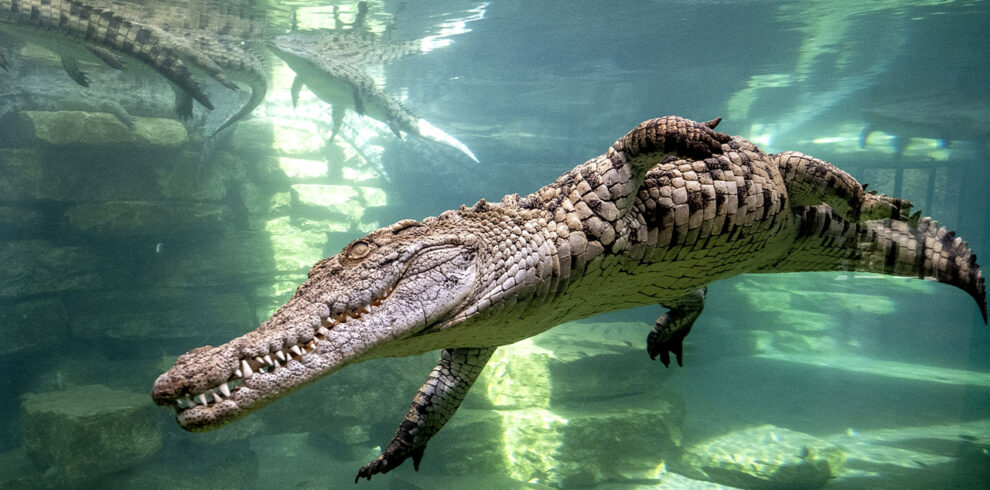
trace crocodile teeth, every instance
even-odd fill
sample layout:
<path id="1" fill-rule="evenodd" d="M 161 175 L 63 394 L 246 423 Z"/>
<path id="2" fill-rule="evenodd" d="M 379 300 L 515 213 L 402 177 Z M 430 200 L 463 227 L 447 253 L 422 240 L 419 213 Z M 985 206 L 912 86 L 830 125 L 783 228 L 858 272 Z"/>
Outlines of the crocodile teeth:
<path id="1" fill-rule="evenodd" d="M 219 387 L 220 392 L 226 397 L 230 397 L 231 396 L 231 392 L 227 384 L 228 383 L 222 383 Z"/>
<path id="2" fill-rule="evenodd" d="M 259 356 L 256 356 L 254 359 L 256 362 L 262 366 L 263 366 L 266 364 L 267 364 L 264 360 L 264 359 Z"/>
<path id="3" fill-rule="evenodd" d="M 250 378 L 254 373 L 249 364 L 246 360 L 241 360 L 241 369 L 243 373 L 243 378 L 246 379 Z"/>
<path id="4" fill-rule="evenodd" d="M 203 405 L 207 405 L 208 403 L 206 399 L 205 394 L 201 393 L 195 397 L 195 399 L 199 404 Z"/>
<path id="5" fill-rule="evenodd" d="M 330 335 L 330 330 L 325 327 L 321 326 L 318 330 L 316 334 L 321 335 L 324 337 L 326 337 Z"/>
<path id="6" fill-rule="evenodd" d="M 279 350 L 275 352 L 275 357 L 279 360 L 283 362 L 287 361 L 286 360 L 286 356 L 282 350 Z"/>
<path id="7" fill-rule="evenodd" d="M 222 401 L 223 399 L 218 393 L 214 392 L 211 394 L 213 395 L 214 403 L 218 403 Z"/>
<path id="8" fill-rule="evenodd" d="M 236 378 L 244 378 L 242 370 L 240 368 L 236 368 L 234 372 Z"/>
<path id="9" fill-rule="evenodd" d="M 274 363 L 270 355 L 265 355 L 263 358 L 264 362 L 269 365 L 274 365 Z"/>

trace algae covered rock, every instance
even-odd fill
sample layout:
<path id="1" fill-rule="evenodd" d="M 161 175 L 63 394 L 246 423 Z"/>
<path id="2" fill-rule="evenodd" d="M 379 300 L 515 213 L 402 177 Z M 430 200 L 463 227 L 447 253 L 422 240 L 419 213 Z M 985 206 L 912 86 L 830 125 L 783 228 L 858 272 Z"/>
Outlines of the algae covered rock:
<path id="1" fill-rule="evenodd" d="M 206 332 L 219 336 L 238 335 L 258 322 L 251 310 L 251 302 L 247 295 L 239 292 L 213 288 L 148 288 L 135 290 L 114 290 L 72 293 L 67 296 L 67 306 L 72 312 L 70 330 L 74 336 L 90 339 L 126 339 L 147 344 L 149 339 L 191 338 L 201 336 Z M 153 346 L 150 352 L 157 352 Z"/>
<path id="2" fill-rule="evenodd" d="M 44 144 L 62 146 L 67 145 L 78 146 L 130 145 L 173 147 L 183 144 L 188 140 L 188 135 L 183 125 L 177 121 L 168 119 L 137 117 L 130 128 L 113 115 L 108 113 L 73 111 L 47 112 L 43 111 L 21 111 L 14 120 L 17 134 L 25 141 L 37 141 Z"/>
<path id="3" fill-rule="evenodd" d="M 94 234 L 133 235 L 142 234 L 146 235 L 159 234 L 165 229 L 169 233 L 181 233 L 223 231 L 233 228 L 233 213 L 229 207 L 223 204 L 208 203 L 152 201 L 110 201 L 95 203 L 84 203 L 69 208 L 64 217 L 70 229 L 81 233 Z"/>
<path id="4" fill-rule="evenodd" d="M 0 297 L 26 296 L 69 291 L 106 288 L 115 281 L 115 269 L 94 248 L 78 246 L 63 246 L 44 240 L 18 240 L 6 242 L 0 241 L 0 263 L 5 264 L 0 269 Z"/>
<path id="5" fill-rule="evenodd" d="M 657 389 L 654 373 L 644 368 L 642 357 L 630 355 L 632 337 L 641 340 L 642 326 L 619 322 L 574 323 L 497 350 L 472 391 L 484 395 L 501 418 L 502 434 L 490 439 L 499 445 L 510 477 L 514 480 L 561 488 L 597 485 L 609 481 L 634 480 L 654 478 L 658 464 L 677 456 L 685 414 L 684 402 L 673 394 Z"/>
<path id="6" fill-rule="evenodd" d="M 0 323 L 3 327 L 4 341 L 0 346 L 0 355 L 6 355 L 30 349 L 45 348 L 60 342 L 66 332 L 67 317 L 64 306 L 60 298 L 44 298 L 15 303 L 10 305 L 0 305 Z"/>
<path id="7" fill-rule="evenodd" d="M 838 472 L 845 459 L 843 451 L 837 446 L 806 434 L 769 425 L 765 425 L 730 433 L 688 448 L 681 459 L 678 471 L 690 477 L 746 488 L 819 488 L 825 486 Z"/>
<path id="8" fill-rule="evenodd" d="M 86 202 L 116 200 L 146 200 L 158 198 L 161 194 L 160 186 L 153 171 L 156 165 L 171 161 L 172 152 L 149 152 L 101 151 L 63 151 L 59 149 L 0 149 L 0 201 L 29 203 L 38 202 Z"/>
<path id="9" fill-rule="evenodd" d="M 622 399 L 619 406 L 616 399 L 551 410 L 535 408 L 500 412 L 503 418 L 504 434 L 502 438 L 506 461 L 510 462 L 511 477 L 520 481 L 531 481 L 557 488 L 592 486 L 608 481 L 649 478 L 659 462 L 675 457 L 679 443 L 684 416 L 683 404 L 649 396 Z"/>
<path id="10" fill-rule="evenodd" d="M 48 470 L 56 481 L 64 485 L 92 481 L 106 475 L 138 464 L 157 452 L 162 445 L 161 426 L 163 419 L 146 394 L 114 390 L 101 385 L 87 385 L 54 392 L 25 394 L 21 407 L 21 423 L 23 443 L 31 460 L 37 465 Z"/>
<path id="11" fill-rule="evenodd" d="M 424 470 L 443 475 L 466 475 L 489 474 L 505 475 L 509 473 L 511 464 L 507 458 L 502 445 L 497 443 L 504 435 L 503 419 L 497 411 L 460 408 L 457 413 L 445 426 L 427 452 L 430 465 L 424 464 Z"/>

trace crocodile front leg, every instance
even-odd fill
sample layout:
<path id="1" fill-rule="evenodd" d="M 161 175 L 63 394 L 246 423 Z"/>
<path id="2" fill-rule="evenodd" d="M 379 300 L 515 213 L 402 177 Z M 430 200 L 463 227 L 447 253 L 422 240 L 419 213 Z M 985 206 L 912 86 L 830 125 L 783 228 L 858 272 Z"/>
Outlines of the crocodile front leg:
<path id="1" fill-rule="evenodd" d="M 660 316 L 647 338 L 647 347 L 650 357 L 655 360 L 658 355 L 665 366 L 670 367 L 670 353 L 675 354 L 678 366 L 682 366 L 682 342 L 689 332 L 694 322 L 703 310 L 707 288 L 705 287 L 686 295 L 669 304 L 661 305 L 669 310 Z"/>
<path id="2" fill-rule="evenodd" d="M 369 479 L 375 473 L 385 473 L 397 467 L 408 457 L 412 457 L 414 467 L 417 471 L 427 443 L 432 436 L 438 432 L 454 413 L 466 395 L 469 389 L 495 350 L 495 346 L 486 348 L 466 348 L 444 349 L 440 361 L 416 395 L 404 421 L 400 425 L 391 442 L 378 457 L 360 469 L 355 482 L 363 477 Z"/>

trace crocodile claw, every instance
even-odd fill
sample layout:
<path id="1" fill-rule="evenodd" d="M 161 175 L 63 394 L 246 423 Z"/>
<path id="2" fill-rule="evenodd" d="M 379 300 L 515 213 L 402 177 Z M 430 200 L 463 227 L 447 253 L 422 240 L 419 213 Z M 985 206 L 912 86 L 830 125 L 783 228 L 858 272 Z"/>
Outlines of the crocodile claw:
<path id="1" fill-rule="evenodd" d="M 418 471 L 425 449 L 425 444 L 416 448 L 400 449 L 395 444 L 390 444 L 383 453 L 360 469 L 355 479 L 356 484 L 362 477 L 370 481 L 372 475 L 381 473 L 382 474 L 386 473 L 402 464 L 407 458 L 411 457 L 414 465 L 414 470 Z"/>
<path id="2" fill-rule="evenodd" d="M 676 359 L 678 366 L 682 366 L 683 341 L 688 332 L 684 330 L 674 331 L 668 328 L 653 329 L 648 336 L 647 343 L 647 350 L 652 360 L 656 360 L 659 355 L 661 361 L 666 367 L 670 366 L 671 357 L 670 354 L 673 353 Z"/>
<path id="3" fill-rule="evenodd" d="M 707 289 L 704 287 L 698 290 L 689 293 L 667 305 L 670 309 L 659 317 L 650 332 L 647 339 L 647 349 L 651 359 L 656 359 L 658 355 L 667 368 L 670 364 L 670 354 L 673 353 L 676 358 L 678 366 L 682 366 L 683 340 L 689 333 L 694 322 L 703 310 Z"/>

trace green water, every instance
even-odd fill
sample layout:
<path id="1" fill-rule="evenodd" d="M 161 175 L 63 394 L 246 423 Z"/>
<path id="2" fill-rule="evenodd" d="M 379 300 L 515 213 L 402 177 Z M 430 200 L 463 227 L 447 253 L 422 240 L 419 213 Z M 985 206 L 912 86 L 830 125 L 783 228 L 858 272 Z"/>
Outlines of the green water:
<path id="1" fill-rule="evenodd" d="M 293 108 L 291 69 L 263 48 L 263 40 L 288 31 L 294 14 L 300 29 L 351 29 L 357 8 L 349 2 L 218 1 L 204 11 L 237 13 L 265 28 L 243 40 L 265 64 L 270 80 L 264 103 L 217 141 L 207 136 L 247 98 L 200 75 L 216 110 L 195 106 L 192 120 L 176 119 L 170 86 L 150 71 L 122 72 L 87 63 L 88 89 L 72 83 L 51 53 L 0 28 L 0 49 L 10 68 L 0 72 L 0 424 L 0 488 L 352 488 L 355 472 L 387 444 L 439 353 L 352 365 L 218 431 L 192 434 L 178 428 L 172 411 L 150 402 L 151 383 L 181 354 L 201 345 L 219 345 L 258 326 L 286 301 L 314 263 L 376 228 L 510 193 L 529 193 L 593 156 L 644 119 L 673 113 L 701 121 L 721 116 L 720 130 L 749 138 L 767 152 L 798 150 L 832 162 L 880 192 L 899 195 L 962 236 L 979 255 L 990 250 L 987 44 L 990 9 L 984 1 L 724 1 L 370 2 L 365 27 L 375 39 L 422 40 L 429 52 L 363 68 L 391 97 L 477 154 L 477 164 L 455 149 L 412 136 L 399 139 L 387 125 L 351 111 L 331 143 L 332 108 L 304 88 Z M 499 350 L 454 417 L 430 442 L 418 473 L 410 464 L 358 484 L 364 488 L 714 488 L 723 485 L 830 488 L 985 488 L 990 478 L 990 334 L 970 296 L 940 283 L 845 272 L 737 277 L 710 285 L 705 310 L 686 342 L 683 368 L 649 360 L 644 341 L 661 308 L 643 308 L 584 319 Z M 156 2 L 200 15 L 202 2 Z M 787 475 L 768 476 L 779 462 Z M 128 129 L 118 107 L 135 119 Z"/>

